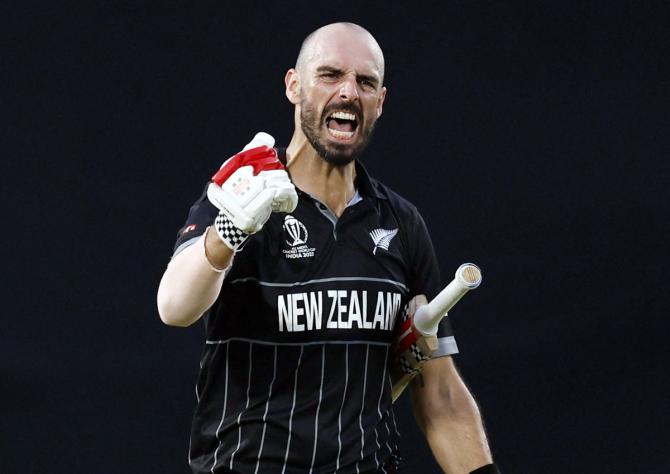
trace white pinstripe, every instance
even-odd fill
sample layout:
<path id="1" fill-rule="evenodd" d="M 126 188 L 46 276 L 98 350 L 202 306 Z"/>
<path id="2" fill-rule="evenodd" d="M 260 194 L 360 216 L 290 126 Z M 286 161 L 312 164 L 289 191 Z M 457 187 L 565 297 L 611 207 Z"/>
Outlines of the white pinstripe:
<path id="1" fill-rule="evenodd" d="M 363 344 L 387 347 L 392 343 L 356 340 L 352 341 L 332 340 L 315 341 L 304 343 L 286 343 L 270 341 L 266 341 L 247 338 L 234 337 L 229 339 L 217 340 L 206 340 L 206 345 L 218 345 L 225 344 L 232 341 L 252 342 L 256 344 L 275 346 L 307 346 L 314 345 L 337 344 L 341 345 L 343 344 L 347 345 L 352 344 Z"/>
<path id="2" fill-rule="evenodd" d="M 217 463 L 218 452 L 222 445 L 222 441 L 219 437 L 220 430 L 224 420 L 226 411 L 227 399 L 228 377 L 228 360 L 229 348 L 230 344 L 226 344 L 226 358 L 225 371 L 224 394 L 224 400 L 222 414 L 220 422 L 216 432 L 216 438 L 220 441 L 214 454 L 214 461 L 210 471 L 213 474 Z"/>
<path id="3" fill-rule="evenodd" d="M 392 418 L 395 432 L 398 437 L 400 437 L 400 434 L 398 430 L 394 412 L 391 407 L 390 411 L 392 416 Z"/>
<path id="4" fill-rule="evenodd" d="M 336 464 L 336 473 L 339 469 L 340 465 L 340 458 L 342 446 L 341 441 L 341 432 L 342 428 L 341 419 L 342 412 L 345 401 L 348 384 L 349 373 L 348 366 L 348 344 L 345 347 L 345 362 L 346 366 L 345 373 L 345 383 L 341 405 L 338 418 L 338 454 Z"/>
<path id="5" fill-rule="evenodd" d="M 287 287 L 300 286 L 318 283 L 345 281 L 345 282 L 352 281 L 368 281 L 373 282 L 388 283 L 397 287 L 408 293 L 408 287 L 402 283 L 393 280 L 387 279 L 368 277 L 336 277 L 310 280 L 308 281 L 283 283 L 262 281 L 252 277 L 246 277 L 233 280 L 229 283 L 234 284 L 248 282 L 255 282 L 262 286 L 273 287 Z"/>
<path id="6" fill-rule="evenodd" d="M 241 416 L 243 412 L 247 410 L 250 402 L 250 388 L 251 384 L 252 362 L 252 343 L 249 343 L 249 363 L 248 380 L 248 384 L 246 394 L 247 397 L 245 405 L 244 410 L 240 411 L 237 419 L 238 429 L 238 444 L 235 450 L 231 455 L 229 466 L 230 469 L 233 470 L 233 462 L 235 454 L 237 453 L 241 445 Z"/>
<path id="7" fill-rule="evenodd" d="M 387 420 L 386 422 L 385 420 L 385 425 L 387 432 L 387 438 L 386 445 L 389 451 L 389 455 L 390 454 L 394 453 L 389 443 L 390 435 L 391 432 L 390 431 Z M 388 412 L 389 411 L 385 412 L 388 413 Z"/>
<path id="8" fill-rule="evenodd" d="M 198 383 L 195 384 L 195 389 L 197 401 L 199 404 L 200 400 L 200 395 L 198 391 Z M 202 357 L 199 363 L 200 370 L 202 370 L 203 364 L 203 360 L 204 356 Z"/>
<path id="9" fill-rule="evenodd" d="M 304 349 L 305 348 L 301 346 L 299 357 L 294 377 L 294 390 L 292 406 L 289 419 L 289 431 L 287 444 L 283 468 L 281 473 L 284 474 L 286 469 L 289 452 L 292 430 L 292 419 L 296 402 L 296 401 L 298 374 L 303 354 Z"/>
<path id="10" fill-rule="evenodd" d="M 191 453 L 192 449 L 192 436 L 189 436 L 189 442 L 188 459 L 189 467 L 192 463 Z M 195 384 L 195 389 L 197 401 L 199 404 L 200 400 L 200 396 L 198 392 L 198 383 Z M 203 362 L 204 356 L 202 357 L 199 363 L 199 367 L 202 371 L 203 366 Z M 215 354 L 217 350 L 218 352 L 219 347 L 218 346 L 215 350 Z"/>
<path id="11" fill-rule="evenodd" d="M 390 445 L 389 442 L 391 435 L 390 429 L 388 423 L 388 414 L 392 409 L 392 407 L 389 407 L 385 413 L 387 416 L 387 420 L 385 421 L 385 425 L 387 432 L 387 438 L 386 445 L 389 451 L 389 454 L 393 454 L 393 450 Z M 387 379 L 389 384 L 389 386 L 392 390 L 391 378 L 390 380 L 390 374 Z"/>
<path id="12" fill-rule="evenodd" d="M 388 408 L 391 413 L 395 432 L 398 438 L 400 437 L 400 434 L 398 430 L 394 413 L 392 406 Z M 392 384 L 391 380 L 390 375 L 390 373 L 388 379 L 388 384 L 390 388 L 391 391 L 392 389 Z M 397 444 L 396 447 L 397 449 Z"/>
<path id="13" fill-rule="evenodd" d="M 383 395 L 386 376 L 386 364 L 385 362 L 382 379 L 380 386 L 381 387 L 378 401 L 378 405 L 377 410 L 379 415 L 380 423 L 383 418 L 380 408 L 382 396 Z M 375 440 L 377 445 L 377 449 L 380 450 L 382 445 L 379 444 L 377 427 L 375 425 Z M 379 463 L 377 457 L 377 452 L 375 452 L 375 460 L 377 465 L 377 469 L 379 469 Z M 388 347 L 386 347 L 384 359 L 386 361 L 388 357 Z M 383 471 L 385 471 L 382 466 Z"/>
<path id="14" fill-rule="evenodd" d="M 394 411 L 393 410 L 391 406 L 390 410 L 392 417 L 393 422 L 395 431 L 396 433 L 396 439 L 397 441 L 400 437 L 400 434 L 397 427 Z M 398 447 L 397 442 L 395 445 L 394 443 L 394 447 L 397 451 Z"/>
<path id="15" fill-rule="evenodd" d="M 317 407 L 315 422 L 314 442 L 313 453 L 309 474 L 312 473 L 315 460 L 316 451 L 318 436 L 318 422 L 320 407 L 322 399 L 322 393 L 324 377 L 325 365 L 325 344 L 322 347 L 322 363 L 321 380 L 319 392 L 319 401 Z"/>
<path id="16" fill-rule="evenodd" d="M 188 461 L 189 467 L 192 463 L 191 455 L 192 443 L 192 436 L 189 436 L 189 440 L 188 457 Z"/>
<path id="17" fill-rule="evenodd" d="M 369 344 L 366 348 L 366 353 L 364 375 L 364 380 L 362 397 L 362 401 L 361 410 L 359 414 L 359 425 L 361 433 L 361 456 L 360 460 L 356 463 L 356 472 L 360 473 L 359 466 L 360 461 L 364 459 L 364 431 L 362 425 L 362 414 L 364 410 L 365 400 L 365 396 L 367 380 L 368 359 L 369 353 Z"/>
<path id="18" fill-rule="evenodd" d="M 263 416 L 263 428 L 261 442 L 257 459 L 256 467 L 254 473 L 257 474 L 259 469 L 260 461 L 262 453 L 266 431 L 267 426 L 266 419 L 269 408 L 269 404 L 272 393 L 273 385 L 276 378 L 277 358 L 277 348 L 275 345 L 274 350 L 274 357 L 273 374 L 273 378 L 270 384 L 268 396 L 266 404 L 265 412 Z"/>

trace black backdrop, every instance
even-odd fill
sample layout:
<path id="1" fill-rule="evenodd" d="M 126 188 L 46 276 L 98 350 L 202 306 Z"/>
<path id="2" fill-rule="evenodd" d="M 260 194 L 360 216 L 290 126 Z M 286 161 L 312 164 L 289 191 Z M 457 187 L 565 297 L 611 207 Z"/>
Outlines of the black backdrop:
<path id="1" fill-rule="evenodd" d="M 208 3 L 150 6 L 140 2 L 47 2 L 19 8 L 2 6 L 2 121 L 4 305 L 0 347 L 0 473 L 184 473 L 202 328 L 176 329 L 162 326 L 155 310 L 155 292 L 178 228 L 208 175 L 259 130 L 269 131 L 283 144 L 291 137 L 292 111 L 283 94 L 283 74 L 294 61 L 301 39 L 313 29 L 331 21 L 350 20 L 370 28 L 386 52 L 389 95 L 376 136 L 364 159 L 372 173 L 415 203 L 422 212 L 434 239 L 445 284 L 461 261 L 475 261 L 484 269 L 484 284 L 451 312 L 461 351 L 456 361 L 482 407 L 495 456 L 505 473 L 670 473 L 667 390 L 668 297 L 664 278 L 668 268 L 669 148 L 667 16 L 662 2 L 503 2 L 461 1 L 429 6 L 419 3 Z M 409 473 L 438 473 L 404 400 L 399 404 Z"/>

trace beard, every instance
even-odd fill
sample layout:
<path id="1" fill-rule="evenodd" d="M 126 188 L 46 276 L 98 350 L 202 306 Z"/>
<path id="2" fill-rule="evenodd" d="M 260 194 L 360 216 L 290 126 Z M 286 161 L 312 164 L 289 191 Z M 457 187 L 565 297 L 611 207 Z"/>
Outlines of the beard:
<path id="1" fill-rule="evenodd" d="M 345 166 L 357 158 L 366 148 L 372 136 L 375 126 L 375 122 L 367 124 L 363 119 L 362 111 L 358 105 L 349 103 L 345 104 L 332 104 L 324 110 L 320 117 L 312 104 L 303 101 L 300 112 L 301 128 L 311 145 L 322 159 L 335 166 Z M 356 132 L 358 136 L 356 143 L 336 143 L 328 142 L 322 138 L 322 133 L 326 133 L 322 129 L 325 119 L 334 110 L 349 111 L 358 117 L 358 123 Z"/>

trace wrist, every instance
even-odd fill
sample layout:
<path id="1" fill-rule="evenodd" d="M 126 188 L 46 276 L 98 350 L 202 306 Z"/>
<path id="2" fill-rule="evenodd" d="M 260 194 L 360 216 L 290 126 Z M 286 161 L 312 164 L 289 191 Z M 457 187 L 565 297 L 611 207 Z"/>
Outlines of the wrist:
<path id="1" fill-rule="evenodd" d="M 213 227 L 221 241 L 226 245 L 226 247 L 234 252 L 241 250 L 244 245 L 250 236 L 251 235 L 241 230 L 233 224 L 233 223 L 223 212 L 219 212 L 215 219 Z"/>
<path id="2" fill-rule="evenodd" d="M 207 227 L 203 236 L 203 244 L 204 256 L 211 269 L 215 272 L 220 273 L 225 272 L 230 266 L 234 252 L 228 245 L 226 245 L 218 235 L 215 229 L 214 230 L 211 226 Z"/>

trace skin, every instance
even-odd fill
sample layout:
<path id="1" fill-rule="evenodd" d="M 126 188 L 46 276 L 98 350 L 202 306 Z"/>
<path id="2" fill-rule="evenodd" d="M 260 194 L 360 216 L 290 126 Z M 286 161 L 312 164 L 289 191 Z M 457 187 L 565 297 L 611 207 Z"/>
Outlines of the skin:
<path id="1" fill-rule="evenodd" d="M 427 361 L 421 373 L 409 386 L 412 399 L 415 418 L 426 438 L 436 460 L 445 473 L 454 474 L 466 474 L 480 467 L 493 462 L 481 416 L 478 406 L 459 374 L 451 356 L 444 356 Z"/>
<path id="2" fill-rule="evenodd" d="M 372 36 L 366 31 L 358 26 L 346 24 L 333 24 L 322 28 L 316 32 L 302 49 L 296 68 L 290 69 L 285 76 L 286 95 L 290 102 L 295 105 L 295 130 L 287 150 L 288 166 L 292 181 L 301 189 L 313 195 L 325 204 L 339 217 L 354 194 L 355 169 L 353 159 L 362 151 L 377 120 L 381 116 L 386 92 L 383 82 L 384 61 L 381 50 Z M 332 136 L 328 131 L 324 120 L 327 113 L 333 110 L 357 111 L 358 125 L 355 135 L 350 139 L 342 139 Z M 308 125 L 313 127 L 317 138 L 329 154 L 336 155 L 334 160 L 324 159 L 310 141 L 305 131 L 303 119 L 311 119 Z"/>
<path id="3" fill-rule="evenodd" d="M 355 193 L 355 166 L 353 161 L 365 147 L 382 112 L 386 91 L 383 85 L 384 61 L 382 52 L 374 38 L 360 26 L 346 23 L 337 23 L 320 28 L 306 40 L 294 68 L 290 69 L 285 76 L 286 96 L 295 107 L 294 119 L 295 129 L 287 150 L 287 168 L 295 185 L 319 199 L 339 217 Z M 424 367 L 423 374 L 410 385 L 416 420 L 425 434 L 435 458 L 445 472 L 452 474 L 464 474 L 491 462 L 491 456 L 478 407 L 459 375 L 450 356 L 429 360 Z M 172 259 L 162 278 L 158 294 L 159 315 L 166 324 L 176 326 L 189 326 L 198 320 L 217 298 L 224 276 L 221 271 L 230 265 L 234 253 L 212 232 L 208 232 L 200 242 L 187 248 Z M 328 132 L 325 118 L 335 110 L 343 110 L 356 114 L 358 126 L 352 138 L 339 138 Z"/>

